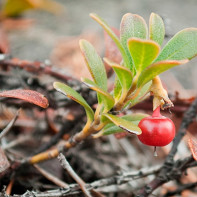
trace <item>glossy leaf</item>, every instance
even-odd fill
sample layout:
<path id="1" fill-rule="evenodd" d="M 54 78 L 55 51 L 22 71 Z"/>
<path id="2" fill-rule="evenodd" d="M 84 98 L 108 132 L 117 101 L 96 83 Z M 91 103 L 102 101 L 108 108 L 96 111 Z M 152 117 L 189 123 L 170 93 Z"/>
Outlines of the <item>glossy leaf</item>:
<path id="1" fill-rule="evenodd" d="M 129 69 L 132 70 L 133 70 L 132 65 L 133 67 L 133 63 L 132 58 L 129 52 L 127 44 L 128 39 L 134 37 L 145 39 L 147 38 L 147 26 L 145 20 L 140 16 L 135 14 L 127 13 L 122 18 L 122 20 L 120 26 L 120 39 L 121 43 L 124 48 L 129 59 L 130 66 Z"/>
<path id="2" fill-rule="evenodd" d="M 144 40 L 137 38 L 132 38 L 128 40 L 128 46 L 131 56 L 132 54 L 134 64 L 137 71 L 139 73 L 142 71 L 153 62 L 154 59 L 158 56 L 160 49 L 159 45 L 155 42 L 150 40 Z"/>
<path id="3" fill-rule="evenodd" d="M 102 131 L 102 135 L 108 135 L 117 133 L 126 131 L 117 126 L 113 123 L 110 123 L 108 124 L 104 127 Z M 141 119 L 142 119 L 148 116 L 147 114 L 138 113 L 136 114 L 132 114 L 121 117 L 121 119 L 123 119 L 131 122 L 137 126 Z"/>
<path id="4" fill-rule="evenodd" d="M 99 95 L 101 99 L 101 104 L 102 102 L 104 106 L 104 110 L 103 112 L 105 113 L 109 111 L 114 105 L 115 102 L 112 96 L 107 92 L 98 87 L 94 82 L 86 78 L 82 78 L 83 83 L 84 83 L 90 88 L 96 91 Z"/>
<path id="5" fill-rule="evenodd" d="M 165 28 L 164 23 L 161 17 L 158 15 L 154 13 L 151 13 L 149 21 L 149 35 L 150 39 L 156 42 L 161 46 L 163 42 L 165 35 Z"/>
<path id="6" fill-rule="evenodd" d="M 188 62 L 188 60 L 179 60 L 181 61 L 173 60 L 167 60 L 165 61 L 157 62 L 147 67 L 140 75 L 138 79 L 137 86 L 137 87 L 141 87 L 145 85 L 148 82 L 158 75 L 167 70 L 179 65 L 184 64 Z"/>
<path id="7" fill-rule="evenodd" d="M 84 107 L 85 110 L 88 118 L 88 121 L 92 121 L 94 117 L 94 113 L 90 106 L 88 104 L 80 94 L 70 87 L 65 84 L 58 82 L 54 82 L 53 85 L 55 89 L 65 95 L 71 99 L 75 101 Z"/>
<path id="8" fill-rule="evenodd" d="M 193 140 L 195 139 L 189 138 L 188 143 L 190 150 L 194 159 L 197 161 L 197 141 Z"/>
<path id="9" fill-rule="evenodd" d="M 118 48 L 122 56 L 124 63 L 127 68 L 130 68 L 130 61 L 124 48 L 120 42 L 119 38 L 116 35 L 105 21 L 100 17 L 96 14 L 92 13 L 90 15 L 95 21 L 99 23 L 112 39 Z"/>
<path id="10" fill-rule="evenodd" d="M 116 63 L 112 62 L 106 58 L 104 58 L 104 61 L 109 65 L 112 67 L 116 74 L 122 87 L 122 95 L 123 93 L 126 97 L 126 95 L 131 86 L 133 78 L 132 72 L 128 69 L 127 68 L 120 65 Z"/>
<path id="11" fill-rule="evenodd" d="M 15 98 L 23 100 L 27 102 L 32 103 L 43 108 L 47 108 L 49 104 L 47 98 L 43 95 L 35 91 L 29 90 L 15 89 L 17 90 L 12 90 L 1 92 L 0 93 L 0 97 L 4 97 Z"/>
<path id="12" fill-rule="evenodd" d="M 141 134 L 141 129 L 130 121 L 126 120 L 111 114 L 103 114 L 103 116 L 104 116 L 113 123 L 117 126 L 124 130 L 129 131 L 127 132 L 133 133 L 138 135 Z"/>
<path id="13" fill-rule="evenodd" d="M 80 48 L 84 56 L 87 66 L 92 77 L 95 83 L 101 88 L 106 91 L 107 91 L 107 77 L 104 65 L 100 57 L 97 53 L 93 46 L 87 41 L 85 40 L 80 40 Z"/>
<path id="14" fill-rule="evenodd" d="M 161 61 L 164 60 L 176 60 L 191 59 L 195 56 L 197 55 L 197 28 L 187 28 L 177 33 L 165 46 L 158 57 L 155 62 Z"/>

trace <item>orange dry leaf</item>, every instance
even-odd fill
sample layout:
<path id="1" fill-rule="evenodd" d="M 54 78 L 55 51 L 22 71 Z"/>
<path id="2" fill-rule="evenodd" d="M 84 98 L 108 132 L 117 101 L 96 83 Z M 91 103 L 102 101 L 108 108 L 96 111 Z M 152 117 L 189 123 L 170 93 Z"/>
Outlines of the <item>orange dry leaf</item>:
<path id="1" fill-rule="evenodd" d="M 196 141 L 192 138 L 191 137 L 188 141 L 188 143 L 189 147 L 194 159 L 197 160 L 197 141 Z"/>
<path id="2" fill-rule="evenodd" d="M 197 193 L 195 193 L 189 190 L 186 190 L 182 192 L 181 195 L 183 197 L 197 197 Z"/>

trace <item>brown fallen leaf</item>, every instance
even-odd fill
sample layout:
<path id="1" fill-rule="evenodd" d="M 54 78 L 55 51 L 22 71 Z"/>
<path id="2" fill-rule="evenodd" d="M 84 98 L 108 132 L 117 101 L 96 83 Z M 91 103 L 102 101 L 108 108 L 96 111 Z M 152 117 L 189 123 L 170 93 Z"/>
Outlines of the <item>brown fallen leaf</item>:
<path id="1" fill-rule="evenodd" d="M 56 46 L 52 52 L 51 57 L 51 62 L 58 67 L 62 68 L 63 69 L 67 72 L 67 74 L 75 78 L 80 79 L 81 79 L 81 77 L 91 78 L 91 75 L 90 75 L 79 47 L 79 40 L 83 38 L 84 39 L 88 40 L 96 49 L 99 55 L 100 54 L 101 55 L 102 50 L 102 46 L 103 44 L 100 37 L 97 33 L 91 32 L 88 33 L 85 33 L 79 36 L 65 38 L 59 41 Z"/>
<path id="2" fill-rule="evenodd" d="M 197 160 L 197 140 L 196 142 L 193 138 L 189 138 L 188 143 L 189 147 L 194 159 Z"/>
<path id="3" fill-rule="evenodd" d="M 43 95 L 35 91 L 29 90 L 15 89 L 17 90 L 12 90 L 1 92 L 0 93 L 0 97 L 5 97 L 21 99 L 39 106 L 43 108 L 47 108 L 49 104 L 47 98 Z"/>
<path id="4" fill-rule="evenodd" d="M 23 19 L 19 18 L 15 19 L 16 18 L 5 18 L 5 19 L 1 21 L 2 26 L 5 31 L 18 30 L 23 30 L 28 28 L 32 26 L 35 22 L 35 20 L 33 19 L 25 19 L 21 18 Z"/>

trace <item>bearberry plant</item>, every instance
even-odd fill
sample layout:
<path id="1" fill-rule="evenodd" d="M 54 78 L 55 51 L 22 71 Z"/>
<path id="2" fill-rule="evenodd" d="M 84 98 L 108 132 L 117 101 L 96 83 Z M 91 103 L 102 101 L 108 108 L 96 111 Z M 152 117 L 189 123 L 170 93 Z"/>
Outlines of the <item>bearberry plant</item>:
<path id="1" fill-rule="evenodd" d="M 163 87 L 158 75 L 172 68 L 186 63 L 191 59 L 197 55 L 197 28 L 186 28 L 179 32 L 172 38 L 168 42 L 163 48 L 161 47 L 165 36 L 165 30 L 163 20 L 159 15 L 152 13 L 149 20 L 149 29 L 143 17 L 137 15 L 129 13 L 124 15 L 120 24 L 120 36 L 118 37 L 106 22 L 96 14 L 89 14 L 93 19 L 99 23 L 115 43 L 122 56 L 122 60 L 120 64 L 109 59 L 100 57 L 92 45 L 87 40 L 80 40 L 80 48 L 87 66 L 93 79 L 82 78 L 82 82 L 91 89 L 97 92 L 98 105 L 95 111 L 91 108 L 82 96 L 69 86 L 60 82 L 54 82 L 54 88 L 71 99 L 77 102 L 84 107 L 87 117 L 87 122 L 81 132 L 77 133 L 74 137 L 65 144 L 66 149 L 71 147 L 91 135 L 95 137 L 126 131 L 139 135 L 139 140 L 148 145 L 157 146 L 162 146 L 170 143 L 173 139 L 175 134 L 175 130 L 173 122 L 165 117 L 160 115 L 159 111 L 167 106 L 172 108 L 173 104 L 168 97 L 167 91 Z M 153 116 L 149 117 L 145 114 L 133 114 L 120 116 L 120 112 L 132 107 L 143 100 L 149 93 L 153 96 Z M 111 66 L 116 75 L 114 83 L 114 87 L 112 91 L 108 91 L 107 77 L 104 62 Z"/>

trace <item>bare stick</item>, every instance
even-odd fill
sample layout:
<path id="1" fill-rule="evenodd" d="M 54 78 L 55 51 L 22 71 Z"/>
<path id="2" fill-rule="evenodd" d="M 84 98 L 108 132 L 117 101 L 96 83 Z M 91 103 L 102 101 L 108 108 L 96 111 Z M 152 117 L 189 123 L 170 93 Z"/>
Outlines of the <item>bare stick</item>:
<path id="1" fill-rule="evenodd" d="M 126 172 L 124 172 L 118 175 L 113 176 L 111 177 L 98 180 L 91 183 L 85 184 L 87 190 L 92 191 L 92 189 L 99 189 L 101 192 L 103 187 L 104 188 L 108 186 L 117 185 L 121 185 L 129 182 L 133 180 L 139 179 L 143 177 L 144 177 L 157 173 L 158 171 L 161 167 L 159 166 L 154 166 L 151 168 L 144 168 L 140 170 L 131 172 L 132 171 Z M 68 188 L 61 189 L 49 190 L 44 192 L 34 191 L 28 191 L 24 194 L 22 195 L 25 197 L 25 195 L 28 196 L 28 195 L 34 197 L 54 197 L 67 196 L 79 194 L 81 193 L 81 189 L 78 184 L 70 184 Z M 15 195 L 15 197 L 20 197 L 22 196 Z M 10 197 L 12 196 L 7 196 Z"/>
<path id="2" fill-rule="evenodd" d="M 0 134 L 0 140 L 8 133 L 14 124 L 16 120 L 18 117 L 20 110 L 18 110 L 15 116 L 10 122 L 3 130 Z"/>
<path id="3" fill-rule="evenodd" d="M 91 197 L 91 196 L 90 192 L 86 189 L 85 184 L 85 182 L 77 175 L 68 162 L 65 157 L 61 152 L 58 157 L 58 159 L 60 162 L 62 166 L 70 175 L 79 185 L 81 189 L 87 197 Z"/>
<path id="4" fill-rule="evenodd" d="M 36 164 L 32 165 L 46 178 L 55 184 L 63 188 L 68 188 L 68 185 L 64 182 L 53 175 L 42 168 L 38 165 Z"/>

